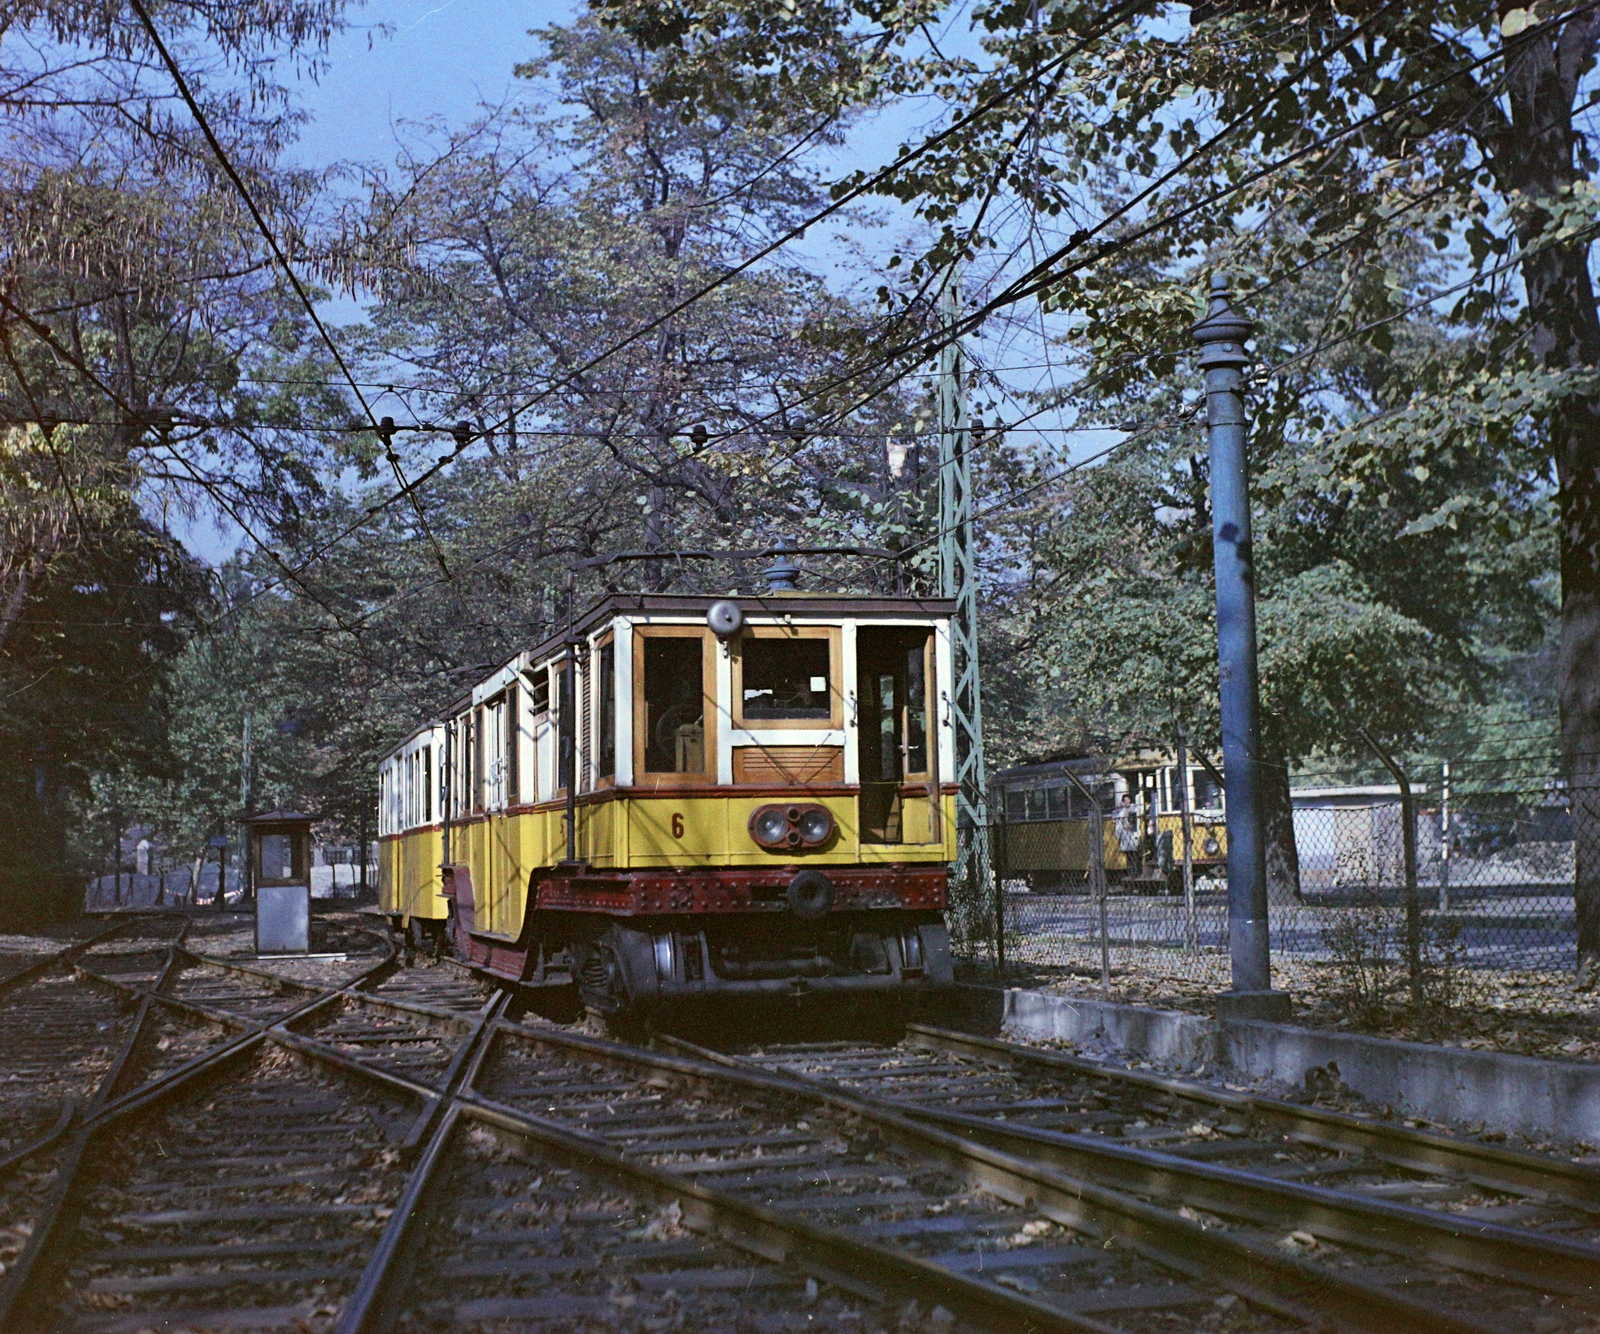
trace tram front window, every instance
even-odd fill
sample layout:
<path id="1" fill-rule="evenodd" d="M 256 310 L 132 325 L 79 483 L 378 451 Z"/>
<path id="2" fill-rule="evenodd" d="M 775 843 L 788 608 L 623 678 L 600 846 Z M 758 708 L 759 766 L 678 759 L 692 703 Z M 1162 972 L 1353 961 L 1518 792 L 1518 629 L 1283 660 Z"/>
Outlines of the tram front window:
<path id="1" fill-rule="evenodd" d="M 742 647 L 742 713 L 746 721 L 779 720 L 829 720 L 832 712 L 829 691 L 831 669 L 829 640 L 822 638 L 750 638 Z"/>
<path id="2" fill-rule="evenodd" d="M 645 739 L 645 771 L 651 773 L 705 773 L 704 692 L 702 646 L 700 638 L 651 636 L 643 642 L 643 692 Z"/>

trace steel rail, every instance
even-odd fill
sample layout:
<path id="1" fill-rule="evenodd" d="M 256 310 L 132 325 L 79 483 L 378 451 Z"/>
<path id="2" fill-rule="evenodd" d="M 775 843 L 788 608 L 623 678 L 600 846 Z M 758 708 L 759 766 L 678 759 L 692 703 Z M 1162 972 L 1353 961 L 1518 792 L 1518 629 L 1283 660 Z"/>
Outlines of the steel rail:
<path id="1" fill-rule="evenodd" d="M 51 953 L 0 980 L 0 997 L 23 986 L 63 964 L 72 962 L 88 950 L 117 934 L 129 925 L 129 920 L 123 920 L 100 932 Z"/>
<path id="2" fill-rule="evenodd" d="M 597 1137 L 496 1101 L 465 1086 L 455 1100 L 464 1115 L 494 1129 L 515 1135 L 585 1170 L 661 1200 L 679 1202 L 684 1225 L 769 1260 L 790 1263 L 817 1278 L 871 1301 L 883 1303 L 891 1293 L 941 1303 L 963 1318 L 999 1330 L 1059 1331 L 1063 1334 L 1118 1334 L 1113 1328 L 1087 1315 L 1066 1311 L 919 1257 L 795 1218 L 686 1177 L 627 1157 L 621 1150 Z M 529 1031 L 500 1020 L 482 1050 L 486 1053 L 494 1041 L 532 1036 Z"/>
<path id="3" fill-rule="evenodd" d="M 182 938 L 189 926 L 186 921 L 167 947 L 165 959 L 150 990 L 144 993 L 134 1020 L 126 1036 L 83 1111 L 80 1128 L 63 1156 L 40 1218 L 0 1287 L 0 1329 L 12 1328 L 10 1319 L 34 1272 L 39 1259 L 58 1230 L 73 1185 L 97 1123 L 142 1038 L 155 995 L 170 979 L 178 961 Z M 51 1134 L 28 1148 L 29 1153 L 56 1141 L 71 1125 L 70 1117 Z M 13 1161 L 20 1162 L 21 1156 L 13 1155 Z"/>
<path id="4" fill-rule="evenodd" d="M 989 1320 L 1004 1318 L 998 1328 L 1060 1331 L 1064 1334 L 1119 1334 L 1111 1325 L 1055 1309 L 964 1275 L 956 1275 L 920 1259 L 842 1236 L 626 1158 L 607 1142 L 480 1096 L 473 1087 L 499 1032 L 519 1032 L 486 1007 L 483 1019 L 457 1056 L 470 1057 L 454 1095 L 397 1204 L 367 1271 L 340 1316 L 336 1334 L 370 1334 L 387 1326 L 397 1277 L 425 1195 L 462 1120 L 472 1120 L 524 1139 L 630 1189 L 681 1203 L 685 1225 L 728 1241 L 764 1259 L 794 1261 L 815 1277 L 875 1302 L 885 1301 L 886 1289 L 924 1297 L 932 1288 L 953 1307 Z M 392 1084 L 386 1072 L 313 1041 L 292 1044 L 301 1054 L 358 1076 Z"/>
<path id="5" fill-rule="evenodd" d="M 1408 1127 L 1386 1125 L 1346 1113 L 1212 1087 L 1151 1073 L 1124 1070 L 1081 1058 L 923 1024 L 909 1024 L 906 1030 L 909 1041 L 947 1054 L 1041 1068 L 1164 1094 L 1201 1107 L 1224 1109 L 1298 1141 L 1338 1151 L 1360 1151 L 1388 1163 L 1427 1174 L 1453 1173 L 1477 1185 L 1514 1194 L 1534 1195 L 1592 1210 L 1600 1208 L 1600 1168 Z"/>
<path id="6" fill-rule="evenodd" d="M 1050 1130 L 918 1105 L 914 1100 L 877 1098 L 816 1076 L 772 1070 L 674 1037 L 658 1039 L 696 1059 L 795 1080 L 800 1086 L 829 1088 L 1016 1155 L 1143 1194 L 1220 1214 L 1443 1265 L 1541 1290 L 1588 1297 L 1600 1289 L 1600 1246 L 1304 1183 L 1281 1180 L 1239 1168 L 1198 1162 L 1160 1151 L 1111 1142 L 1104 1137 Z"/>
<path id="7" fill-rule="evenodd" d="M 119 1121 L 172 1098 L 209 1075 L 246 1056 L 267 1040 L 270 1024 L 250 1024 L 235 1016 L 226 1017 L 246 1028 L 241 1035 L 189 1060 L 160 1078 L 114 1098 L 109 1093 L 123 1070 L 111 1071 L 99 1090 L 108 1094 L 91 1113 L 84 1116 L 57 1169 L 54 1184 L 32 1235 L 0 1283 L 0 1330 L 13 1329 L 12 1316 L 37 1276 L 39 1262 L 59 1228 L 76 1185 L 85 1154 L 94 1138 Z M 95 974 L 96 979 L 127 993 L 142 996 L 142 1015 L 152 1003 L 188 1012 L 204 1009 L 189 1002 Z M 345 987 L 316 995 L 275 1022 L 283 1022 L 335 1000 Z M 392 946 L 381 960 L 363 974 L 362 978 L 392 964 L 396 952 Z M 192 953 L 175 944 L 161 983 L 178 953 Z M 134 1044 L 123 1044 L 122 1060 L 132 1054 Z"/>
<path id="8" fill-rule="evenodd" d="M 1057 1222 L 1099 1236 L 1117 1238 L 1151 1260 L 1192 1277 L 1216 1283 L 1258 1305 L 1315 1325 L 1331 1318 L 1347 1329 L 1389 1334 L 1397 1328 L 1419 1328 L 1443 1334 L 1484 1334 L 1493 1327 L 1238 1236 L 1219 1232 L 1109 1186 L 915 1120 L 904 1111 L 826 1085 L 616 1044 L 603 1040 L 501 1023 L 497 1030 L 520 1040 L 564 1048 L 615 1065 L 645 1069 L 676 1077 L 708 1093 L 726 1096 L 729 1086 L 792 1102 L 798 1099 L 824 1104 L 871 1123 L 911 1151 L 940 1162 L 1000 1198 L 1029 1205 Z"/>
<path id="9" fill-rule="evenodd" d="M 87 968 L 79 962 L 83 953 L 125 929 L 129 923 L 125 921 L 71 946 L 5 980 L 0 989 L 14 984 L 22 985 L 65 963 L 71 963 L 76 971 L 110 987 L 120 989 L 119 984 Z M 67 1097 L 51 1129 L 38 1138 L 7 1153 L 0 1161 L 0 1181 L 32 1156 L 47 1149 L 61 1139 L 77 1120 L 82 1109 L 77 1098 Z M 125 1046 L 113 1060 L 111 1069 L 115 1069 L 125 1060 L 146 1020 L 148 1006 L 142 1003 Z M 180 943 L 189 926 L 185 923 L 168 949 L 168 955 L 156 984 L 161 985 L 171 967 L 174 948 Z M 103 1081 L 86 1106 L 92 1108 L 104 1099 L 106 1090 Z"/>
<path id="10" fill-rule="evenodd" d="M 443 1078 L 442 1096 L 425 1105 L 407 1138 L 408 1143 L 423 1136 L 437 1117 L 438 1123 L 412 1171 L 368 1263 L 342 1310 L 334 1334 L 369 1334 L 392 1323 L 399 1297 L 395 1287 L 404 1267 L 401 1262 L 415 1238 L 417 1219 L 460 1117 L 460 1107 L 452 1098 L 478 1067 L 477 1058 L 510 998 L 503 992 L 487 1001 L 458 1047 Z"/>

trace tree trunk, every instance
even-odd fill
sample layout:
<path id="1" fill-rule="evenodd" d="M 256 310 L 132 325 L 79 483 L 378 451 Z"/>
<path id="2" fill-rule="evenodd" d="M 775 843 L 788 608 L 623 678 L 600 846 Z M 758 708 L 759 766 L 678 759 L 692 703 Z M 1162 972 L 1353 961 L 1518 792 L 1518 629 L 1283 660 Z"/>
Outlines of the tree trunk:
<path id="1" fill-rule="evenodd" d="M 1558 472 L 1560 494 L 1562 607 L 1558 678 L 1562 758 L 1568 785 L 1575 847 L 1576 977 L 1579 988 L 1590 989 L 1600 982 L 1600 418 L 1593 404 L 1581 404 L 1562 414 L 1558 438 Z"/>
<path id="2" fill-rule="evenodd" d="M 1506 60 L 1510 131 L 1491 136 L 1484 146 L 1501 191 L 1525 201 L 1516 226 L 1524 252 L 1521 267 L 1532 325 L 1531 348 L 1543 367 L 1560 372 L 1600 366 L 1600 318 L 1588 266 L 1590 242 L 1584 238 L 1541 248 L 1544 232 L 1562 196 L 1583 176 L 1574 159 L 1573 109 L 1583 72 L 1600 42 L 1600 12 L 1583 9 L 1550 26 L 1550 36 L 1524 44 Z M 1576 856 L 1577 975 L 1580 986 L 1600 981 L 1600 403 L 1573 399 L 1553 415 L 1550 426 L 1559 493 L 1562 610 L 1558 682 L 1562 756 L 1570 793 Z"/>

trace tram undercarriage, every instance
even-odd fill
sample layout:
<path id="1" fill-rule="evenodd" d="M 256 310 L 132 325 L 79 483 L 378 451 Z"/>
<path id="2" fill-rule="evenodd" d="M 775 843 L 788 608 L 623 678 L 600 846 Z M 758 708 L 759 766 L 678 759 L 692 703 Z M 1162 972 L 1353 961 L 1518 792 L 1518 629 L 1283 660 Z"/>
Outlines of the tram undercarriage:
<path id="1" fill-rule="evenodd" d="M 446 943 L 463 962 L 525 987 L 576 987 L 586 1008 L 602 1016 L 654 1011 L 721 997 L 790 998 L 908 994 L 952 985 L 953 966 L 943 914 L 943 870 L 891 877 L 873 868 L 855 874 L 796 872 L 781 895 L 765 895 L 749 876 L 701 875 L 694 889 L 678 888 L 680 902 L 709 894 L 725 903 L 722 911 L 611 913 L 602 909 L 538 908 L 525 914 L 523 930 L 515 940 L 476 929 L 470 871 L 458 865 L 444 876 L 451 911 Z M 647 877 L 586 877 L 592 897 L 660 902 Z M 898 906 L 854 907 L 861 899 L 893 900 Z M 537 899 L 574 897 L 570 889 Z"/>

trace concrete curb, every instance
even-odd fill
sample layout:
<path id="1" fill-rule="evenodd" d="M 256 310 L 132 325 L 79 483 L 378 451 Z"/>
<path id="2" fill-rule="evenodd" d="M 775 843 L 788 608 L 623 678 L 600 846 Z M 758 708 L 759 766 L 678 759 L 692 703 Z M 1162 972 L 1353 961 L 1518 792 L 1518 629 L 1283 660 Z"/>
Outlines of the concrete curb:
<path id="1" fill-rule="evenodd" d="M 1222 1066 L 1247 1076 L 1300 1086 L 1309 1070 L 1335 1063 L 1339 1079 L 1364 1098 L 1431 1119 L 1531 1136 L 1600 1143 L 1600 1065 L 1564 1062 L 1316 1030 L 1293 1025 L 1213 1017 L 1034 991 L 965 985 L 953 997 L 952 1018 L 973 1031 L 1032 1039 L 1052 1038 L 1114 1050 L 1171 1067 Z"/>

